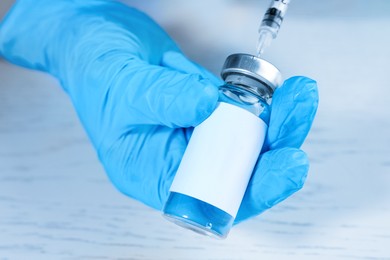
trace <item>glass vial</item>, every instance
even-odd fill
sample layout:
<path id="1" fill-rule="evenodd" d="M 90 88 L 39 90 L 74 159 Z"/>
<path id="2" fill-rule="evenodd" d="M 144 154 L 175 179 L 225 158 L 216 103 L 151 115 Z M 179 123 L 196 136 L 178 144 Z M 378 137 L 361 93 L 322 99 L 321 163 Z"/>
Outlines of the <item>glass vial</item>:
<path id="1" fill-rule="evenodd" d="M 179 225 L 199 233 L 219 238 L 226 238 L 232 226 L 263 144 L 267 129 L 270 116 L 269 103 L 274 91 L 281 83 L 281 75 L 278 69 L 266 61 L 254 56 L 246 54 L 233 54 L 226 59 L 221 75 L 225 82 L 220 88 L 218 106 L 211 116 L 194 129 L 194 130 L 171 187 L 169 196 L 163 210 L 164 216 L 169 220 Z"/>

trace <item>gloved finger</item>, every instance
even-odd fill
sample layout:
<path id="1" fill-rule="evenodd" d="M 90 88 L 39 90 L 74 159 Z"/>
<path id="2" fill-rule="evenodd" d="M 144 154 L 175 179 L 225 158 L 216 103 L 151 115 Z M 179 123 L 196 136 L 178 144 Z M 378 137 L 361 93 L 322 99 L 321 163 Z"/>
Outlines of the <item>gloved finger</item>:
<path id="1" fill-rule="evenodd" d="M 271 110 L 271 114 L 268 132 L 266 139 L 266 149 L 276 149 L 284 147 L 294 147 L 299 148 L 304 141 L 310 129 L 316 113 L 318 105 L 318 91 L 316 82 L 314 80 L 304 77 L 292 77 L 284 82 L 284 83 L 280 88 L 275 91 L 272 101 Z"/>
<path id="2" fill-rule="evenodd" d="M 218 87 L 209 80 L 204 78 L 198 74 L 192 74 L 184 73 L 164 67 L 147 64 L 143 61 L 139 61 L 135 64 L 131 64 L 121 71 L 121 80 L 117 80 L 115 84 L 127 84 L 126 93 L 119 93 L 125 96 L 125 105 L 128 109 L 129 113 L 128 123 L 137 124 L 157 124 L 172 127 L 187 127 L 196 126 L 208 117 L 214 110 L 217 104 L 218 98 Z M 134 115 L 142 115 L 135 118 Z"/>
<path id="3" fill-rule="evenodd" d="M 199 65 L 193 62 L 184 56 L 182 53 L 174 51 L 167 51 L 169 52 L 165 52 L 162 58 L 162 66 L 170 68 L 179 71 L 183 73 L 194 74 L 198 74 L 202 76 L 204 78 L 209 80 L 214 84 L 218 86 L 222 85 L 224 82 L 206 69 Z"/>
<path id="4" fill-rule="evenodd" d="M 260 159 L 256 167 L 248 186 L 235 221 L 237 223 L 259 214 L 285 199 L 295 192 L 302 188 L 308 172 L 309 166 L 308 158 L 304 152 L 295 148 L 281 148 L 283 149 L 272 150 L 263 154 Z"/>
<path id="5" fill-rule="evenodd" d="M 130 128 L 128 133 L 123 135 L 108 149 L 103 149 L 99 151 L 99 156 L 111 181 L 119 191 L 160 211 L 167 198 L 171 184 L 187 145 L 187 141 L 185 137 L 184 129 L 180 128 L 174 129 L 162 126 L 152 125 L 141 125 Z"/>

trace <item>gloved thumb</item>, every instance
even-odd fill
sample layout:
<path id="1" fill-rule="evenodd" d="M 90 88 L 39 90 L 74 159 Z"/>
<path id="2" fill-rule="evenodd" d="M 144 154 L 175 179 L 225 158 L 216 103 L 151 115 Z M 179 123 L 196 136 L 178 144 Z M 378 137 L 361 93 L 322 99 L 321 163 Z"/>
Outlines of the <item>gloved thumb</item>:
<path id="1" fill-rule="evenodd" d="M 288 197 L 295 192 L 302 188 L 306 179 L 309 168 L 309 162 L 306 154 L 302 151 L 296 148 L 286 148 L 272 150 L 262 154 L 258 163 L 256 166 L 238 213 L 238 214 L 235 220 L 235 224 L 257 215 L 270 208 Z"/>

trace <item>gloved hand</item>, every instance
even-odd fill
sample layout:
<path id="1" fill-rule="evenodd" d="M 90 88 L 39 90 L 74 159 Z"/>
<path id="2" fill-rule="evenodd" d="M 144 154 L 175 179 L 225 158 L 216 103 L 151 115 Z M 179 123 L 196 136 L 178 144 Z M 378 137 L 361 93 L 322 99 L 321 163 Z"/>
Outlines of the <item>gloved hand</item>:
<path id="1" fill-rule="evenodd" d="M 148 17 L 136 10 L 112 1 L 94 0 L 19 0 L 0 26 L 0 54 L 11 62 L 30 68 L 45 71 L 57 77 L 64 89 L 68 93 L 93 145 L 111 181 L 121 192 L 154 208 L 160 210 L 167 198 L 169 188 L 191 135 L 193 128 L 209 116 L 216 106 L 218 97 L 218 86 L 223 83 L 204 69 L 185 58 L 176 45 L 163 30 Z M 302 187 L 305 180 L 309 165 L 306 155 L 299 148 L 311 127 L 318 101 L 316 82 L 303 77 L 296 77 L 288 80 L 274 94 L 270 123 L 264 152 L 260 157 L 237 217 L 238 222 L 258 214 L 283 200 Z"/>

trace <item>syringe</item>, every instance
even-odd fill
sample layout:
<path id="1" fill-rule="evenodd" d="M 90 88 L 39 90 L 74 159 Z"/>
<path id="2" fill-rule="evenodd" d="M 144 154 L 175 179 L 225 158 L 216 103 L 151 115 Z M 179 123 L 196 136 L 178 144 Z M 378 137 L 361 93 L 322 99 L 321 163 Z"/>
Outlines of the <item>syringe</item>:
<path id="1" fill-rule="evenodd" d="M 260 57 L 265 49 L 269 46 L 272 40 L 276 38 L 289 4 L 290 0 L 273 0 L 270 6 L 267 10 L 265 14 L 259 29 L 259 38 L 257 48 L 257 56 Z"/>

